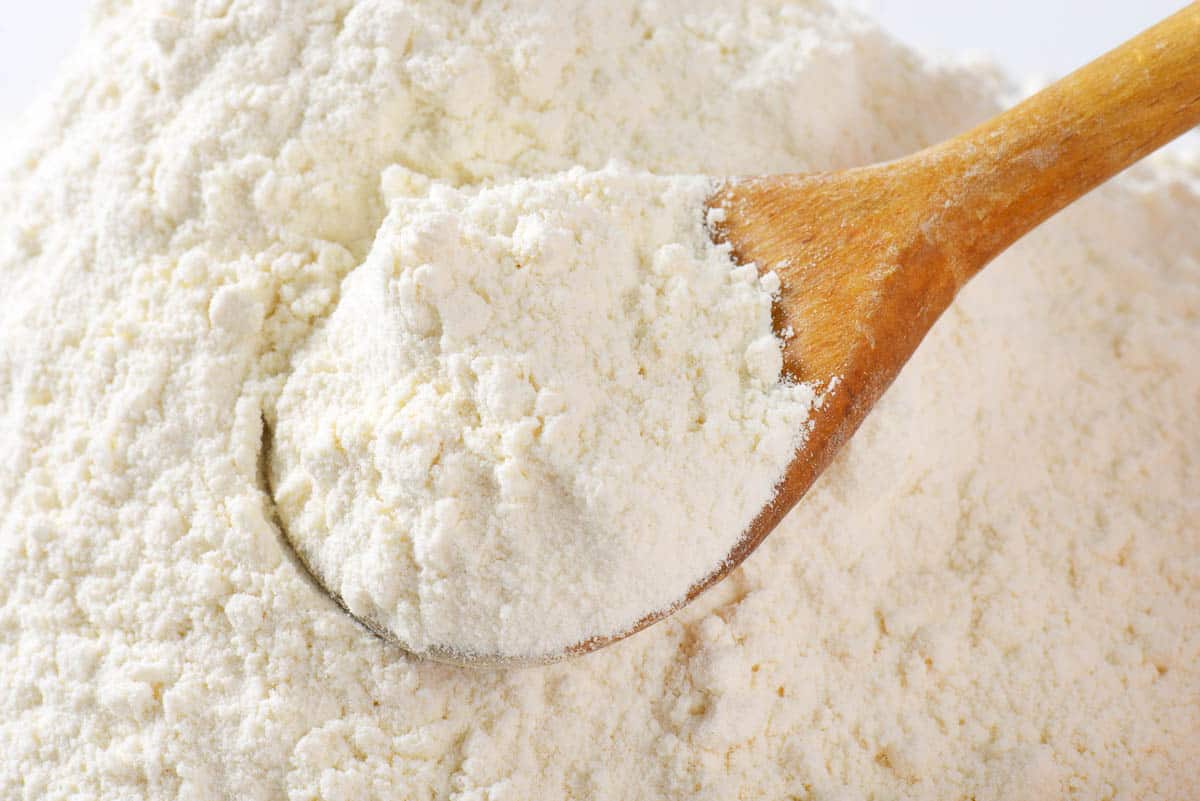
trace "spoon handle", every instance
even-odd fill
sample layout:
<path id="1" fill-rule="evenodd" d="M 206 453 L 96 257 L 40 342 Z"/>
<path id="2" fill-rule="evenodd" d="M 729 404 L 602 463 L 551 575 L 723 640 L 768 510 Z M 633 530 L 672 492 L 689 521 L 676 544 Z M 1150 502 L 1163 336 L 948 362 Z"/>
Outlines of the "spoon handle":
<path id="1" fill-rule="evenodd" d="M 913 167 L 927 176 L 930 196 L 944 200 L 943 212 L 930 222 L 925 234 L 941 248 L 959 286 L 1026 232 L 1109 178 L 1200 123 L 1200 1 L 1194 3 L 995 118 L 955 138 L 913 156 Z"/>

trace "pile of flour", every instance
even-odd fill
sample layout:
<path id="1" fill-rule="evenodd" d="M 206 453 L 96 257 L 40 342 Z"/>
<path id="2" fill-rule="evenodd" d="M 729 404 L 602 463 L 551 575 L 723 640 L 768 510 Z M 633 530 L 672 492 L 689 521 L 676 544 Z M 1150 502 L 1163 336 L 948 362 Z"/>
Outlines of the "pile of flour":
<path id="1" fill-rule="evenodd" d="M 814 393 L 808 386 L 781 383 L 781 344 L 771 332 L 771 302 L 779 278 L 732 264 L 727 248 L 713 245 L 705 227 L 704 202 L 713 189 L 711 180 L 637 174 L 614 167 L 602 172 L 574 172 L 469 191 L 434 185 L 424 197 L 397 196 L 362 265 L 345 280 L 337 310 L 295 357 L 278 403 L 270 459 L 273 495 L 288 536 L 309 565 L 357 615 L 381 624 L 411 650 L 535 658 L 555 655 L 594 636 L 618 636 L 650 612 L 669 609 L 724 562 L 755 515 L 766 505 L 802 437 Z M 390 172 L 384 186 L 406 192 L 414 181 L 408 172 Z"/>
<path id="2" fill-rule="evenodd" d="M 280 428 L 291 379 L 311 361 L 384 228 L 390 205 L 422 206 L 438 185 L 469 207 L 490 190 L 619 161 L 655 175 L 722 175 L 836 168 L 898 156 L 988 116 L 1004 88 L 982 67 L 929 63 L 881 35 L 870 22 L 826 4 L 740 0 L 454 3 L 131 0 L 96 4 L 86 38 L 55 89 L 4 148 L 0 193 L 0 797 L 22 799 L 729 799 L 1194 799 L 1200 779 L 1200 527 L 1196 505 L 1200 443 L 1200 166 L 1166 161 L 1098 191 L 1005 254 L 968 287 L 827 474 L 740 570 L 673 618 L 597 654 L 543 668 L 479 673 L 418 661 L 372 636 L 308 581 L 282 538 L 260 473 L 264 422 Z M 500 226 L 464 222 L 454 236 Z"/>

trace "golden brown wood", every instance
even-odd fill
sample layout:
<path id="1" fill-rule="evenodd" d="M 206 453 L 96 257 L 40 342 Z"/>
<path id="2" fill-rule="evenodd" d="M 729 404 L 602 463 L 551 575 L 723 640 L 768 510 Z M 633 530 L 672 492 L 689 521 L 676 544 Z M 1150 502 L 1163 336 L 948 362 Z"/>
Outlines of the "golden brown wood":
<path id="1" fill-rule="evenodd" d="M 714 232 L 715 239 L 731 243 L 736 260 L 779 273 L 783 289 L 775 310 L 776 331 L 794 330 L 785 347 L 785 370 L 796 379 L 815 382 L 829 390 L 806 443 L 791 464 L 776 500 L 758 516 L 725 565 L 695 585 L 682 605 L 713 585 L 750 554 L 799 500 L 855 430 L 965 282 L 1022 235 L 1105 180 L 1200 123 L 1200 3 L 1195 3 L 1003 114 L 961 136 L 898 161 L 828 174 L 771 176 L 727 181 L 709 202 L 725 216 Z M 589 652 L 637 631 L 670 614 L 672 610 L 650 614 L 623 636 L 581 642 L 571 653 Z"/>

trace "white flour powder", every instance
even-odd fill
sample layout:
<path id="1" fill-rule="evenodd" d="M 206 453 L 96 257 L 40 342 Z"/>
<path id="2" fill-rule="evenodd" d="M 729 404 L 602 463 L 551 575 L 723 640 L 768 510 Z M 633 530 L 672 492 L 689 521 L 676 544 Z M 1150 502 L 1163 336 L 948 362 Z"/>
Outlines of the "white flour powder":
<path id="1" fill-rule="evenodd" d="M 395 200 L 362 268 L 351 274 L 329 322 L 295 358 L 278 406 L 271 467 L 274 496 L 290 539 L 354 613 L 382 623 L 413 651 L 438 646 L 462 654 L 550 657 L 593 636 L 622 634 L 649 612 L 668 609 L 723 562 L 758 511 L 766 505 L 802 434 L 813 394 L 807 387 L 780 384 L 781 345 L 771 332 L 771 273 L 761 283 L 753 266 L 736 267 L 704 227 L 704 202 L 713 187 L 706 178 L 659 178 L 612 169 L 602 173 L 572 173 L 470 193 L 437 186 L 424 198 Z M 384 183 L 407 187 L 407 175 L 391 173 Z"/>
<path id="2" fill-rule="evenodd" d="M 1004 255 L 970 286 L 810 496 L 730 579 L 666 622 L 598 654 L 544 668 L 480 673 L 420 662 L 368 634 L 306 580 L 275 529 L 258 474 L 263 417 L 279 427 L 296 371 L 313 368 L 354 269 L 364 275 L 390 205 L 419 209 L 435 183 L 466 209 L 489 190 L 616 160 L 656 174 L 719 175 L 834 168 L 892 157 L 951 134 L 996 110 L 996 87 L 984 70 L 927 64 L 851 14 L 819 4 L 737 0 L 449 3 L 131 0 L 96 4 L 86 39 L 51 97 L 4 148 L 0 216 L 0 797 L 19 799 L 831 799 L 1194 799 L 1200 789 L 1200 379 L 1200 168 L 1172 162 L 1101 190 Z M 454 237 L 498 227 L 465 219 Z"/>

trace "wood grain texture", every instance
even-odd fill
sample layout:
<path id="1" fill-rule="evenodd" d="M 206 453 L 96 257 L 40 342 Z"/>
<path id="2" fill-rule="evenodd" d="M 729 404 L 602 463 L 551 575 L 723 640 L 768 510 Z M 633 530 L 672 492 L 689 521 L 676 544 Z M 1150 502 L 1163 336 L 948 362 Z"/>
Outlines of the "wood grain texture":
<path id="1" fill-rule="evenodd" d="M 799 500 L 851 436 L 959 290 L 980 269 L 1029 230 L 1115 174 L 1200 123 L 1200 2 L 1194 4 L 990 121 L 954 139 L 893 162 L 828 174 L 772 176 L 729 180 L 712 196 L 709 206 L 719 212 L 713 239 L 731 244 L 735 260 L 778 273 L 783 287 L 775 309 L 776 332 L 791 330 L 784 349 L 785 372 L 794 379 L 814 382 L 828 391 L 807 440 L 790 465 L 775 501 L 761 512 L 723 566 L 696 584 L 677 607 L 649 614 L 626 634 L 581 642 L 570 655 L 595 650 L 656 622 L 712 586 L 749 555 Z"/>

